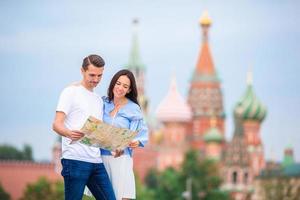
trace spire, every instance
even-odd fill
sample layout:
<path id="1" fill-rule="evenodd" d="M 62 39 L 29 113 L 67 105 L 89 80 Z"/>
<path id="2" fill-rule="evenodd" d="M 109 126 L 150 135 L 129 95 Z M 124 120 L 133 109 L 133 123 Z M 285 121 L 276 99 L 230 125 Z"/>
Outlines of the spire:
<path id="1" fill-rule="evenodd" d="M 212 23 L 210 18 L 209 18 L 207 10 L 206 12 L 205 10 L 202 16 L 199 21 L 203 31 L 203 42 L 208 42 L 208 30 L 211 24 Z"/>
<path id="2" fill-rule="evenodd" d="M 199 21 L 200 21 L 200 25 L 202 29 L 202 45 L 200 49 L 201 49 L 199 54 L 198 59 L 196 66 L 196 72 L 194 75 L 193 80 L 208 81 L 218 81 L 215 70 L 212 58 L 208 41 L 208 32 L 210 27 L 212 23 L 207 11 L 205 11 Z"/>
<path id="3" fill-rule="evenodd" d="M 138 36 L 138 26 L 139 22 L 138 19 L 134 19 L 132 22 L 133 28 L 132 45 L 130 54 L 129 61 L 127 65 L 127 67 L 131 70 L 135 70 L 139 71 L 140 70 L 144 70 L 144 66 L 141 61 L 139 49 Z"/>
<path id="4" fill-rule="evenodd" d="M 139 104 L 140 104 L 144 114 L 147 116 L 148 110 L 148 99 L 145 94 L 145 67 L 143 63 L 141 61 L 139 49 L 138 36 L 138 23 L 139 23 L 138 19 L 134 19 L 132 22 L 133 27 L 132 44 L 129 59 L 129 61 L 126 67 L 133 72 L 134 75 L 136 80 L 138 93 L 138 98 Z"/>
<path id="5" fill-rule="evenodd" d="M 247 78 L 246 82 L 248 86 L 252 86 L 253 82 L 253 74 L 251 69 L 249 69 L 249 71 L 247 73 Z"/>

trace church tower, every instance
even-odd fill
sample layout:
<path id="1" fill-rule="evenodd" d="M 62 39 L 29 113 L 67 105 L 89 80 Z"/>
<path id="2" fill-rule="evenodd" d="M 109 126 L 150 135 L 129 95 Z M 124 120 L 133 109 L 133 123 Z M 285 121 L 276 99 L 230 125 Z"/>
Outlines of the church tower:
<path id="1" fill-rule="evenodd" d="M 133 30 L 132 43 L 130 55 L 128 64 L 125 66 L 131 71 L 132 71 L 135 77 L 137 85 L 138 95 L 138 100 L 143 111 L 145 115 L 146 116 L 148 112 L 148 100 L 145 94 L 145 66 L 142 62 L 140 56 L 139 48 L 138 35 L 138 23 L 139 23 L 138 19 L 134 19 L 132 23 L 133 25 Z"/>
<path id="2" fill-rule="evenodd" d="M 264 105 L 259 101 L 254 92 L 252 84 L 252 73 L 248 71 L 247 78 L 247 86 L 246 91 L 244 95 L 238 102 L 235 108 L 234 113 L 235 111 L 235 116 L 242 120 L 242 126 L 247 147 L 247 149 L 250 155 L 251 165 L 253 172 L 254 176 L 258 176 L 260 172 L 265 166 L 265 162 L 264 155 L 263 146 L 260 134 L 260 126 L 264 119 L 266 115 L 267 111 Z"/>
<path id="3" fill-rule="evenodd" d="M 224 139 L 224 122 L 225 116 L 223 106 L 223 97 L 221 89 L 221 84 L 214 66 L 213 60 L 210 52 L 209 39 L 209 29 L 212 23 L 206 11 L 200 19 L 200 25 L 202 29 L 202 44 L 201 44 L 195 71 L 194 71 L 190 85 L 188 97 L 188 102 L 192 110 L 192 127 L 191 134 L 189 138 L 193 147 L 203 152 L 205 151 L 204 134 L 208 132 L 212 127 L 210 121 L 213 116 L 216 121 L 216 127 L 220 132 Z"/>
<path id="4" fill-rule="evenodd" d="M 168 167 L 178 168 L 184 159 L 184 155 L 188 146 L 187 145 L 186 136 L 188 128 L 189 123 L 191 119 L 191 111 L 189 107 L 186 102 L 180 94 L 177 88 L 175 77 L 171 80 L 171 84 L 168 93 L 159 105 L 156 112 L 158 120 L 162 123 L 162 127 L 161 131 L 162 135 L 162 140 L 161 144 L 157 147 L 159 150 L 157 165 L 158 164 L 157 168 L 160 170 L 164 170 Z"/>

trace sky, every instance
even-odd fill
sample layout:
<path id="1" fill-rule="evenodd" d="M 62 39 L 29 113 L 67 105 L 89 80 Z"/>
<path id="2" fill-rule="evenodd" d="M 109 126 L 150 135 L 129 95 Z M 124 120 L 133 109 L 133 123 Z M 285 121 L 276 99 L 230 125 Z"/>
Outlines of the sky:
<path id="1" fill-rule="evenodd" d="M 267 108 L 268 112 L 260 131 L 264 146 L 266 158 L 281 161 L 285 147 L 292 144 L 296 161 L 300 162 L 300 54 L 300 2 L 296 0 L 254 0 L 250 1 L 232 0 L 225 1 L 209 0 L 118 0 L 58 1 L 18 1 L 0 1 L 0 67 L 1 71 L 0 88 L 1 93 L 0 104 L 0 144 L 11 144 L 22 150 L 24 143 L 32 146 L 35 160 L 51 160 L 51 149 L 57 137 L 51 129 L 59 94 L 64 87 L 73 82 L 81 80 L 80 69 L 83 57 L 95 53 L 101 55 L 106 61 L 104 76 L 100 86 L 95 90 L 101 95 L 105 95 L 110 79 L 114 73 L 125 66 L 128 62 L 132 39 L 132 20 L 137 17 L 140 21 L 138 33 L 141 58 L 146 67 L 146 93 L 150 101 L 150 111 L 155 117 L 155 111 L 159 103 L 167 93 L 172 74 L 176 76 L 177 84 L 180 92 L 185 98 L 188 93 L 189 85 L 201 45 L 201 30 L 198 22 L 204 11 L 208 11 L 212 24 L 209 34 L 210 47 L 215 67 L 222 81 L 222 91 L 224 95 L 224 104 L 226 115 L 226 136 L 228 140 L 232 137 L 233 129 L 232 111 L 235 105 L 244 93 L 246 88 L 246 73 L 250 68 L 253 73 L 253 87 L 258 98 Z"/>

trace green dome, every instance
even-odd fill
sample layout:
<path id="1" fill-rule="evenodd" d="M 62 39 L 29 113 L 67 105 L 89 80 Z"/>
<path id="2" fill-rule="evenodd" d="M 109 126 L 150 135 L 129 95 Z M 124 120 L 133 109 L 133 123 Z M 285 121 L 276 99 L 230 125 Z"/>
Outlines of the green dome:
<path id="1" fill-rule="evenodd" d="M 204 137 L 204 141 L 207 142 L 221 142 L 223 139 L 222 135 L 219 130 L 215 127 L 210 128 L 205 134 Z"/>
<path id="2" fill-rule="evenodd" d="M 253 88 L 251 84 L 249 84 L 246 90 L 246 92 L 245 94 L 237 104 L 235 107 L 234 112 L 234 113 L 236 117 L 240 117 L 244 120 L 256 120 L 262 122 L 265 117 L 267 112 L 266 108 L 257 98 L 254 93 Z"/>

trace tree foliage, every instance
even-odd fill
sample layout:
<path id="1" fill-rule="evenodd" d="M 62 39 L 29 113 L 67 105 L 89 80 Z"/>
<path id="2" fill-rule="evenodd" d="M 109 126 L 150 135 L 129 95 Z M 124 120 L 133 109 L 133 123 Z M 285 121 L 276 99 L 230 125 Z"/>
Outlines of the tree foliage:
<path id="1" fill-rule="evenodd" d="M 4 189 L 0 183 L 0 199 L 3 200 L 10 200 L 10 196 Z"/>
<path id="2" fill-rule="evenodd" d="M 26 160 L 33 161 L 32 150 L 31 146 L 27 145 L 24 145 L 23 150 L 24 151 L 21 151 L 14 147 L 10 145 L 5 144 L 1 145 L 0 146 L 0 160 Z"/>
<path id="3" fill-rule="evenodd" d="M 53 183 L 49 182 L 46 178 L 42 177 L 36 182 L 32 184 L 28 184 L 22 197 L 21 200 L 42 200 L 40 199 L 47 200 L 54 200 L 52 199 L 59 200 L 63 200 L 64 198 L 64 187 L 62 182 L 60 181 Z"/>
<path id="4" fill-rule="evenodd" d="M 230 200 L 229 194 L 220 190 L 220 188 L 222 181 L 219 175 L 218 171 L 218 167 L 215 162 L 208 160 L 200 160 L 198 152 L 193 150 L 191 150 L 185 155 L 185 159 L 180 169 L 176 170 L 172 168 L 169 168 L 162 172 L 158 172 L 157 170 L 150 170 L 148 174 L 145 179 L 145 183 L 147 190 L 151 191 L 154 196 L 153 200 L 154 199 L 168 200 L 171 199 L 184 199 L 183 194 L 190 193 L 187 190 L 189 183 L 191 187 L 191 196 L 191 200 L 199 199 L 210 200 Z"/>

